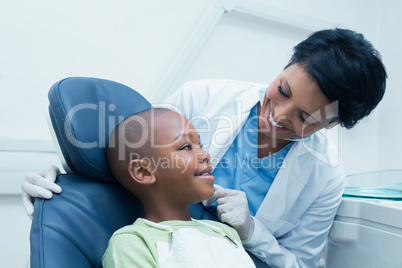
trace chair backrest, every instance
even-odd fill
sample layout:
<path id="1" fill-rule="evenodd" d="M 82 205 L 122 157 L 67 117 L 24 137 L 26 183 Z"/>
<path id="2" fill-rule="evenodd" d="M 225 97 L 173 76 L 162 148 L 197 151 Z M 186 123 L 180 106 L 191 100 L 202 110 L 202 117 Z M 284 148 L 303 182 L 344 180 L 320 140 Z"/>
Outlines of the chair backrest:
<path id="1" fill-rule="evenodd" d="M 102 256 L 107 246 L 108 240 L 115 230 L 121 227 L 134 222 L 137 217 L 143 217 L 143 210 L 139 201 L 119 184 L 115 180 L 108 169 L 105 151 L 110 133 L 118 123 L 128 116 L 151 107 L 150 103 L 134 90 L 118 83 L 106 80 L 91 78 L 67 78 L 56 83 L 49 91 L 49 113 L 64 168 L 73 173 L 58 175 L 57 182 L 62 188 L 62 193 L 54 196 L 49 200 L 36 199 L 35 204 L 35 213 L 32 223 L 30 238 L 31 244 L 31 267 L 101 267 Z"/>

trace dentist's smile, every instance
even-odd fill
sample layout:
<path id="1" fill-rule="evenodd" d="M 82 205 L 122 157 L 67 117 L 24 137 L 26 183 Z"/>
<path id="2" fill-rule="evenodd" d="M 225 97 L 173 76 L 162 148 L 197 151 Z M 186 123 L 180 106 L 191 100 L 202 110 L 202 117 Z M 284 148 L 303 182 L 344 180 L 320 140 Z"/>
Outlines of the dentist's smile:
<path id="1" fill-rule="evenodd" d="M 271 127 L 276 130 L 279 131 L 289 130 L 289 129 L 282 126 L 276 122 L 272 114 L 272 112 L 273 111 L 269 110 L 268 121 Z"/>

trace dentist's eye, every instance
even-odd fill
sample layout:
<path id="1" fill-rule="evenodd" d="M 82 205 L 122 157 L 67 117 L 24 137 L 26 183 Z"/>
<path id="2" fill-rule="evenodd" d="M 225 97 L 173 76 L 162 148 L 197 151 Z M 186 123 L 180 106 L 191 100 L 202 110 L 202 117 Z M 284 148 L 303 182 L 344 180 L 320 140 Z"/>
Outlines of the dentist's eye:
<path id="1" fill-rule="evenodd" d="M 306 119 L 307 118 L 304 118 L 302 113 L 300 113 L 299 116 L 302 123 L 306 126 L 313 126 L 317 124 L 314 122 L 308 122 L 312 120 L 311 119 L 310 117 Z"/>
<path id="2" fill-rule="evenodd" d="M 301 112 L 299 115 L 299 116 L 302 123 L 306 123 L 306 120 L 303 116 Z M 307 122 L 307 124 L 308 124 L 308 123 Z"/>
<path id="3" fill-rule="evenodd" d="M 282 85 L 279 85 L 278 88 L 278 92 L 283 96 L 287 98 L 289 97 L 283 90 Z"/>

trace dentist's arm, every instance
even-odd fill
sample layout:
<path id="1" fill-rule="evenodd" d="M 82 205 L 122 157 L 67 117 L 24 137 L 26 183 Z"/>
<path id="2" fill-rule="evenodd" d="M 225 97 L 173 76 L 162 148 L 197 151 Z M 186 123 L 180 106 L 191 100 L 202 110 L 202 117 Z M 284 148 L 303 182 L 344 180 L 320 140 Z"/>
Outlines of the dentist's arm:
<path id="1" fill-rule="evenodd" d="M 343 184 L 334 184 L 327 187 L 298 221 L 298 223 L 287 233 L 279 237 L 275 237 L 264 225 L 258 218 L 254 218 L 255 226 L 252 237 L 244 243 L 244 248 L 260 259 L 268 263 L 272 267 L 318 267 L 319 258 L 326 242 L 328 234 L 333 222 L 334 217 L 342 196 L 343 188 Z"/>
<path id="2" fill-rule="evenodd" d="M 25 180 L 22 185 L 22 196 L 24 208 L 29 218 L 32 219 L 34 214 L 34 205 L 35 198 L 41 198 L 48 199 L 52 198 L 53 193 L 61 193 L 61 187 L 55 183 L 57 176 L 60 172 L 59 168 L 55 166 L 51 166 L 43 171 L 39 173 L 31 173 L 27 174 Z"/>

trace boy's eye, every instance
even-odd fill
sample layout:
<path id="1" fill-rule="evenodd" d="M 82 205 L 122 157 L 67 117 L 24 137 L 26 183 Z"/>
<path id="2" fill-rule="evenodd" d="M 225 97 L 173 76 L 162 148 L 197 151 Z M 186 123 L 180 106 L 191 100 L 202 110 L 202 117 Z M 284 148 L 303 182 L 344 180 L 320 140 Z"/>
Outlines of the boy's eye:
<path id="1" fill-rule="evenodd" d="M 199 146 L 202 150 L 203 148 L 203 144 L 200 143 Z"/>
<path id="2" fill-rule="evenodd" d="M 182 147 L 181 148 L 180 150 L 192 150 L 192 145 L 190 144 L 188 144 Z"/>

